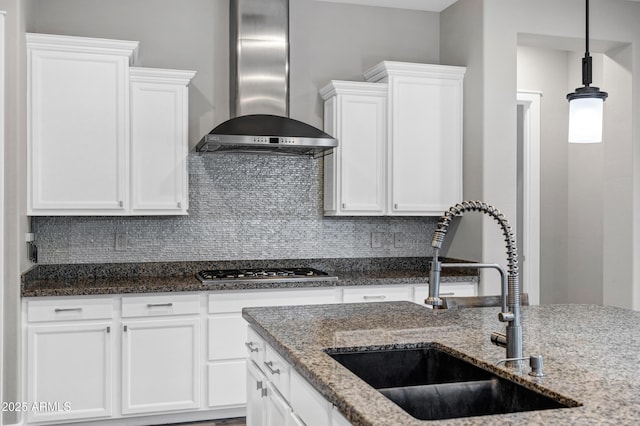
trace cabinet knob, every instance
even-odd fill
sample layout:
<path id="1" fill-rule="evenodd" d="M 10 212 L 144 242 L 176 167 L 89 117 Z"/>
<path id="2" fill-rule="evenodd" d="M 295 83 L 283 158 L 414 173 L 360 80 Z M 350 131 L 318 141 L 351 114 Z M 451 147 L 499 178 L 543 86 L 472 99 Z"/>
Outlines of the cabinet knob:
<path id="1" fill-rule="evenodd" d="M 398 205 L 396 202 L 394 205 L 394 209 L 397 210 L 398 209 Z"/>
<path id="2" fill-rule="evenodd" d="M 124 207 L 124 203 L 121 199 L 121 201 L 119 201 L 119 207 Z"/>
<path id="3" fill-rule="evenodd" d="M 346 209 L 346 203 L 342 203 L 342 208 L 345 209 Z"/>
<path id="4" fill-rule="evenodd" d="M 182 208 L 182 203 L 181 202 L 177 202 L 177 208 Z"/>

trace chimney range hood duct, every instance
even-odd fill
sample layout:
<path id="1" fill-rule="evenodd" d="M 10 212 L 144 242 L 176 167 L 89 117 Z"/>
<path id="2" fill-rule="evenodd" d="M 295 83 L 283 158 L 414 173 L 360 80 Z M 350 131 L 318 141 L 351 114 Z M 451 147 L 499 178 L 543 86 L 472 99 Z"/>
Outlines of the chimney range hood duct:
<path id="1" fill-rule="evenodd" d="M 232 152 L 322 156 L 332 152 L 332 148 L 337 146 L 338 141 L 319 129 L 288 117 L 289 111 L 289 0 L 230 0 L 230 111 L 233 118 L 217 126 L 197 144 L 196 151 L 226 153 Z"/>

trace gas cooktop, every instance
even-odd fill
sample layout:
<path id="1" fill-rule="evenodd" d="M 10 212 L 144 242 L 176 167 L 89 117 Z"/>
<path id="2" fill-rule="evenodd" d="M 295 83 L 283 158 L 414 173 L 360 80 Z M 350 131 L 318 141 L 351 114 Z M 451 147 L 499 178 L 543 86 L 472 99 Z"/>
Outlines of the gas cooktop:
<path id="1" fill-rule="evenodd" d="M 260 269 L 239 269 L 217 270 L 205 270 L 197 272 L 196 276 L 203 284 L 232 283 L 243 283 L 259 281 L 270 282 L 316 281 L 334 281 L 339 278 L 335 276 L 331 276 L 326 272 L 311 268 L 264 268 Z"/>

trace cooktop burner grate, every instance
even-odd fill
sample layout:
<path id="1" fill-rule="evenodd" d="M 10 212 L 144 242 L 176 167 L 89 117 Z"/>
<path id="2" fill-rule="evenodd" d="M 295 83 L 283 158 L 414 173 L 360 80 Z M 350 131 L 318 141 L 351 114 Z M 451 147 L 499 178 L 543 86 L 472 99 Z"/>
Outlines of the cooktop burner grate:
<path id="1" fill-rule="evenodd" d="M 258 280 L 274 282 L 291 281 L 328 281 L 338 280 L 336 276 L 330 276 L 326 272 L 311 268 L 259 268 L 255 269 L 215 269 L 199 271 L 196 276 L 200 281 L 206 284 L 211 284 L 232 282 L 236 283 L 243 282 L 250 282 Z"/>

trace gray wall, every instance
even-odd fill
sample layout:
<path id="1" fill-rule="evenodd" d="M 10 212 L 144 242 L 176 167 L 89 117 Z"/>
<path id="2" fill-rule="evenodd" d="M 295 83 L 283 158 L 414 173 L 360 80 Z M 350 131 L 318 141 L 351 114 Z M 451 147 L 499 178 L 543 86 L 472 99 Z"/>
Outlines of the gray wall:
<path id="1" fill-rule="evenodd" d="M 174 218 L 38 218 L 34 220 L 41 263 L 61 263 L 335 257 L 418 256 L 430 254 L 428 239 L 436 218 L 324 218 L 322 211 L 322 161 L 249 156 L 214 157 L 191 154 L 190 159 L 190 216 Z M 138 0 L 134 2 L 123 0 L 35 0 L 34 32 L 139 40 L 139 58 L 142 66 L 196 70 L 197 74 L 190 87 L 190 143 L 191 147 L 215 125 L 228 119 L 228 1 L 195 0 L 181 1 Z M 362 72 L 382 60 L 439 63 L 439 14 L 435 13 L 300 0 L 290 0 L 291 117 L 322 127 L 322 102 L 317 91 L 332 79 L 363 80 Z M 380 249 L 372 249 L 370 241 L 372 231 L 388 233 L 401 232 L 411 236 L 408 246 L 397 248 L 390 244 Z M 125 230 L 128 235 L 128 251 L 114 251 L 114 232 Z"/>
<path id="2" fill-rule="evenodd" d="M 567 135 L 566 104 L 564 97 L 567 90 L 568 62 L 568 52 L 559 50 L 520 45 L 517 52 L 518 91 L 541 91 L 541 138 L 540 155 L 541 159 L 540 188 L 540 236 L 541 240 L 540 263 L 540 300 L 541 304 L 568 302 L 568 289 L 566 285 L 557 285 L 558 282 L 568 282 L 568 184 L 568 143 L 562 141 Z"/>
<path id="3" fill-rule="evenodd" d="M 478 183 L 465 189 L 465 197 L 482 199 L 499 206 L 508 218 L 516 217 L 516 112 L 515 103 L 518 43 L 522 34 L 551 38 L 557 48 L 580 53 L 567 66 L 567 71 L 556 77 L 565 88 L 549 95 L 562 97 L 555 110 L 543 112 L 543 155 L 549 155 L 547 167 L 542 170 L 543 196 L 547 203 L 542 207 L 541 218 L 551 229 L 543 230 L 541 279 L 543 287 L 553 288 L 554 302 L 605 300 L 609 304 L 640 309 L 640 257 L 634 255 L 640 244 L 640 194 L 636 189 L 640 182 L 640 152 L 632 147 L 638 143 L 640 120 L 633 120 L 629 112 L 640 109 L 640 73 L 630 74 L 630 70 L 640 70 L 640 3 L 619 0 L 604 0 L 591 2 L 591 51 L 607 54 L 600 69 L 603 74 L 601 87 L 617 91 L 616 101 L 607 100 L 605 117 L 615 110 L 607 120 L 604 146 L 569 150 L 565 131 L 546 128 L 550 120 L 566 120 L 569 108 L 563 96 L 579 85 L 580 78 L 570 75 L 584 48 L 584 2 L 580 0 L 541 0 L 534 2 L 523 0 L 460 0 L 441 14 L 441 38 L 441 50 L 441 61 L 451 57 L 468 62 L 468 75 L 482 74 L 480 83 L 470 93 L 465 89 L 465 110 L 484 115 L 481 120 L 465 123 L 465 151 L 472 149 L 477 155 L 470 163 L 465 161 L 465 173 L 471 173 Z M 456 237 L 472 245 L 484 262 L 504 259 L 504 245 L 493 225 L 483 220 L 481 248 L 473 241 L 479 231 L 460 228 Z M 554 143 L 566 148 L 567 152 L 554 159 Z M 449 255 L 455 257 L 468 248 L 451 246 Z M 554 71 L 540 66 L 539 72 L 551 75 Z M 620 101 L 626 105 L 620 108 L 613 104 Z M 475 135 L 473 140 L 468 139 L 469 131 Z M 558 184 L 558 193 L 552 190 Z"/>
<path id="4" fill-rule="evenodd" d="M 190 142 L 192 146 L 216 125 L 229 118 L 228 97 L 228 4 L 228 0 L 34 0 L 36 4 L 35 26 L 28 31 L 92 37 L 114 38 L 140 41 L 139 56 L 142 66 L 194 70 L 198 72 L 190 86 Z M 290 0 L 290 59 L 291 117 L 319 126 L 322 126 L 322 103 L 317 91 L 331 79 L 362 80 L 362 72 L 382 60 L 392 60 L 439 63 L 439 13 L 338 4 L 305 0 Z"/>
<path id="5" fill-rule="evenodd" d="M 6 11 L 6 25 L 5 122 L 5 163 L 3 168 L 5 189 L 4 212 L 4 247 L 0 251 L 4 261 L 4 276 L 2 280 L 3 301 L 1 325 L 3 329 L 3 364 L 0 380 L 2 388 L 2 401 L 19 401 L 18 384 L 20 371 L 18 367 L 21 358 L 20 343 L 20 273 L 29 266 L 24 249 L 24 236 L 27 229 L 26 206 L 26 60 L 24 53 L 24 34 L 27 20 L 33 5 L 30 0 L 0 0 L 0 10 Z M 16 423 L 19 415 L 15 412 L 3 412 L 2 416 L 5 424 Z"/>

